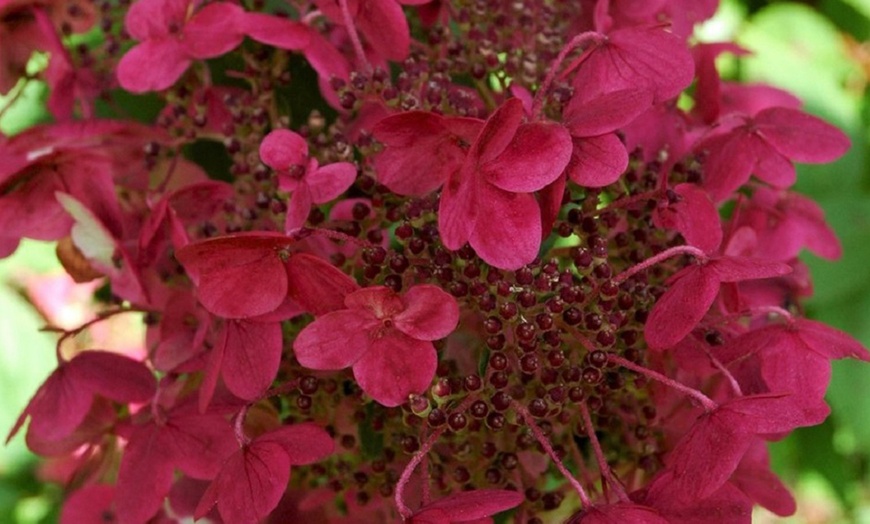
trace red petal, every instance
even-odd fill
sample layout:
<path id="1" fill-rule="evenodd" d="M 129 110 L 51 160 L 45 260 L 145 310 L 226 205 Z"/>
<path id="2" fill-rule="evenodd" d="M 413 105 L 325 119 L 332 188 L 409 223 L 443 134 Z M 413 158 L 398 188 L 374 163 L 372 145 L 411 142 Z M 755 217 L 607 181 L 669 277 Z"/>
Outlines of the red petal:
<path id="1" fill-rule="evenodd" d="M 140 427 L 133 433 L 124 451 L 118 474 L 115 505 L 119 522 L 146 522 L 158 511 L 170 489 L 173 477 L 173 466 L 170 456 L 170 443 L 163 439 L 160 428 L 153 424 Z"/>
<path id="2" fill-rule="evenodd" d="M 225 522 L 244 524 L 255 524 L 269 515 L 275 508 L 283 495 L 290 477 L 290 462 L 286 452 L 280 445 L 272 442 L 260 442 L 256 440 L 251 444 L 243 448 L 227 459 L 217 477 L 206 491 L 194 514 L 195 519 L 201 518 L 217 503 L 220 514 Z"/>
<path id="3" fill-rule="evenodd" d="M 483 164 L 493 160 L 504 152 L 515 136 L 523 118 L 523 110 L 522 103 L 519 99 L 513 98 L 503 103 L 487 120 L 483 128 L 469 151 L 469 156 L 475 164 Z"/>
<path id="4" fill-rule="evenodd" d="M 173 413 L 166 424 L 160 429 L 164 434 L 160 437 L 172 458 L 173 465 L 191 477 L 203 480 L 213 478 L 219 471 L 224 460 L 238 449 L 238 443 L 234 435 L 232 426 L 220 415 L 194 413 L 181 415 Z"/>
<path id="5" fill-rule="evenodd" d="M 818 354 L 830 359 L 854 358 L 865 361 L 870 361 L 870 355 L 863 345 L 849 335 L 819 322 L 807 319 L 798 319 L 795 323 L 798 336 L 808 347 Z"/>
<path id="6" fill-rule="evenodd" d="M 312 40 L 309 31 L 304 25 L 292 20 L 262 13 L 253 13 L 245 12 L 240 20 L 241 29 L 248 36 L 261 43 L 287 50 L 295 50 L 302 49 L 309 45 Z"/>
<path id="7" fill-rule="evenodd" d="M 409 289 L 402 298 L 405 305 L 404 311 L 394 317 L 394 324 L 397 329 L 414 338 L 421 340 L 435 340 L 446 337 L 455 329 L 459 320 L 459 307 L 454 297 L 436 286 L 423 284 L 415 286 Z"/>
<path id="8" fill-rule="evenodd" d="M 199 301 L 212 313 L 227 318 L 241 318 L 259 315 L 272 311 L 283 303 L 288 293 L 286 270 L 278 252 L 288 247 L 293 241 L 284 235 L 264 232 L 254 232 L 210 239 L 190 244 L 176 252 L 176 258 L 184 267 L 197 288 Z"/>
<path id="9" fill-rule="evenodd" d="M 319 317 L 300 332 L 293 343 L 294 352 L 299 363 L 306 368 L 327 370 L 342 369 L 352 365 L 370 348 L 369 332 L 380 324 L 372 316 L 365 316 L 361 310 L 341 310 L 325 314 Z"/>
<path id="10" fill-rule="evenodd" d="M 344 309 L 344 300 L 347 294 L 359 289 L 358 284 L 350 277 L 340 270 L 318 257 L 304 253 L 293 254 L 286 266 L 289 296 L 309 312 L 315 315 L 319 315 L 332 311 Z"/>
<path id="11" fill-rule="evenodd" d="M 404 60 L 408 55 L 410 43 L 409 29 L 407 20 L 400 6 L 393 0 L 360 0 L 355 22 L 372 47 L 377 53 L 385 58 L 396 61 Z"/>
<path id="12" fill-rule="evenodd" d="M 506 192 L 487 184 L 481 184 L 483 189 L 478 200 L 479 216 L 469 240 L 471 245 L 482 259 L 488 263 L 501 269 L 514 270 L 533 261 L 538 254 L 541 243 L 541 222 L 540 209 L 533 195 Z"/>
<path id="13" fill-rule="evenodd" d="M 628 165 L 628 154 L 622 141 L 613 132 L 603 135 L 584 138 L 574 138 L 572 142 L 573 146 L 572 156 L 566 170 L 570 179 L 582 187 L 603 187 L 617 181 Z"/>
<path id="14" fill-rule="evenodd" d="M 658 227 L 676 230 L 682 234 L 687 243 L 709 253 L 718 248 L 722 238 L 722 230 L 719 213 L 707 193 L 694 184 L 685 183 L 676 185 L 673 189 L 682 199 L 671 206 L 653 214 L 653 222 Z"/>
<path id="15" fill-rule="evenodd" d="M 490 489 L 478 489 L 478 490 L 458 492 L 442 498 L 427 505 L 414 515 L 411 519 L 425 518 L 425 514 L 433 510 L 441 512 L 451 522 L 464 522 L 489 517 L 495 514 L 515 507 L 522 503 L 524 499 L 523 495 L 515 491 Z"/>
<path id="16" fill-rule="evenodd" d="M 311 194 L 307 185 L 302 181 L 296 188 L 291 195 L 286 214 L 285 221 L 285 232 L 289 234 L 294 232 L 303 227 L 311 211 Z"/>
<path id="17" fill-rule="evenodd" d="M 281 446 L 286 452 L 292 465 L 305 465 L 315 463 L 329 455 L 334 451 L 334 443 L 331 437 L 323 428 L 311 423 L 288 425 L 262 435 L 256 441 L 260 442 L 273 442 Z"/>
<path id="18" fill-rule="evenodd" d="M 442 190 L 438 215 L 438 227 L 442 242 L 448 249 L 457 250 L 467 242 L 474 228 L 480 212 L 479 206 L 477 201 L 482 183 L 478 180 L 472 164 L 467 161 L 459 173 L 450 177 Z"/>
<path id="19" fill-rule="evenodd" d="M 226 329 L 225 348 L 221 369 L 224 382 L 229 390 L 238 397 L 247 400 L 255 400 L 270 387 L 276 376 L 280 364 L 283 344 L 281 324 L 276 322 L 264 323 L 241 321 L 229 321 L 224 324 Z"/>
<path id="20" fill-rule="evenodd" d="M 737 131 L 713 138 L 701 143 L 698 150 L 710 152 L 704 162 L 704 175 L 703 186 L 715 203 L 730 197 L 731 193 L 748 181 L 752 170 L 756 163 L 756 158 L 753 149 L 749 143 L 749 139 L 745 133 Z"/>
<path id="21" fill-rule="evenodd" d="M 755 437 L 751 433 L 732 423 L 731 417 L 725 417 L 718 411 L 699 418 L 674 449 L 670 456 L 672 462 L 670 467 L 674 472 L 674 489 L 682 492 L 683 497 L 690 500 L 699 500 L 705 498 L 717 490 L 727 481 Z"/>
<path id="22" fill-rule="evenodd" d="M 434 377 L 437 365 L 437 354 L 431 342 L 413 339 L 395 330 L 388 330 L 379 338 L 371 343 L 369 350 L 359 358 L 353 366 L 354 375 L 361 388 L 378 403 L 388 407 L 397 406 L 407 401 L 409 394 L 419 394 L 426 390 Z"/>
<path id="23" fill-rule="evenodd" d="M 276 170 L 286 170 L 295 165 L 308 166 L 308 145 L 304 138 L 294 132 L 284 129 L 271 131 L 262 141 L 259 148 L 260 157 L 264 164 Z"/>
<path id="24" fill-rule="evenodd" d="M 92 392 L 82 386 L 74 369 L 67 365 L 62 364 L 47 378 L 34 395 L 18 419 L 7 438 L 7 442 L 16 434 L 29 414 L 31 421 L 28 431 L 42 440 L 59 440 L 70 434 L 84 419 L 91 405 L 93 398 Z"/>
<path id="25" fill-rule="evenodd" d="M 179 41 L 173 38 L 156 40 L 148 40 L 133 47 L 123 56 L 118 64 L 116 72 L 120 84 L 125 90 L 135 93 L 140 93 L 165 90 L 174 84 L 188 68 L 192 61 L 190 57 L 185 53 Z"/>
<path id="26" fill-rule="evenodd" d="M 736 282 L 748 280 L 767 278 L 786 275 L 792 272 L 791 266 L 783 263 L 745 257 L 724 256 L 710 261 L 706 266 L 720 282 Z"/>
<path id="27" fill-rule="evenodd" d="M 201 59 L 216 57 L 225 54 L 241 44 L 244 38 L 240 18 L 244 15 L 244 11 L 240 6 L 227 2 L 213 2 L 195 12 L 185 25 L 182 32 L 181 38 L 184 43 L 185 49 L 191 57 Z"/>
<path id="28" fill-rule="evenodd" d="M 791 161 L 780 153 L 767 142 L 753 135 L 746 145 L 753 153 L 757 160 L 753 170 L 753 174 L 760 179 L 778 188 L 787 188 L 794 184 L 796 180 L 796 174 L 794 166 Z"/>
<path id="29" fill-rule="evenodd" d="M 663 517 L 657 512 L 651 508 L 626 502 L 603 506 L 592 507 L 587 510 L 583 510 L 582 514 L 575 518 L 570 519 L 566 524 L 608 524 L 627 523 L 650 524 L 669 524 L 669 521 Z"/>
<path id="30" fill-rule="evenodd" d="M 835 160 L 844 154 L 850 147 L 850 140 L 842 131 L 818 118 L 794 109 L 778 107 L 763 110 L 755 116 L 755 124 L 765 140 L 775 147 L 778 151 L 793 161 L 815 163 L 826 163 Z"/>
<path id="31" fill-rule="evenodd" d="M 114 520 L 107 518 L 107 515 L 115 516 L 111 508 L 115 493 L 115 486 L 103 484 L 94 484 L 82 488 L 70 494 L 64 503 L 60 515 L 60 524 L 93 524 Z"/>
<path id="32" fill-rule="evenodd" d="M 346 162 L 340 162 L 318 167 L 314 172 L 309 172 L 305 178 L 310 190 L 312 201 L 317 204 L 325 203 L 336 198 L 343 193 L 352 185 L 356 178 L 357 172 L 356 168 L 353 164 Z"/>
<path id="33" fill-rule="evenodd" d="M 190 0 L 137 0 L 129 8 L 125 17 L 125 28 L 133 38 L 141 41 L 169 35 L 169 26 L 174 23 L 180 25 L 184 22 L 190 2 Z"/>
<path id="34" fill-rule="evenodd" d="M 500 155 L 492 160 L 480 165 L 480 173 L 490 183 L 506 191 L 521 193 L 537 191 L 555 180 L 561 173 L 571 158 L 572 146 L 571 138 L 566 129 L 556 124 L 534 123 L 519 126 L 513 138 Z"/>
<path id="35" fill-rule="evenodd" d="M 125 356 L 105 351 L 90 350 L 80 353 L 68 364 L 75 369 L 76 376 L 81 380 L 82 385 L 103 396 L 119 402 L 143 402 L 151 399 L 156 392 L 156 381 L 151 371 L 142 363 Z"/>
<path id="36" fill-rule="evenodd" d="M 609 32 L 604 43 L 586 59 L 575 79 L 575 87 L 581 92 L 609 92 L 646 86 L 654 89 L 654 102 L 661 102 L 676 96 L 693 81 L 694 69 L 694 62 L 683 40 L 660 28 L 629 27 Z"/>
<path id="37" fill-rule="evenodd" d="M 345 297 L 345 305 L 348 309 L 357 310 L 364 310 L 359 313 L 365 316 L 372 315 L 379 320 L 389 318 L 399 314 L 406 308 L 405 303 L 399 295 L 390 289 L 384 286 L 371 286 L 357 290 Z"/>
<path id="38" fill-rule="evenodd" d="M 214 347 L 213 347 L 208 355 L 202 383 L 199 388 L 198 403 L 199 412 L 204 414 L 215 392 L 223 363 L 224 353 L 226 345 L 225 340 L 228 332 L 225 329 L 221 331 L 221 341 Z"/>
<path id="39" fill-rule="evenodd" d="M 572 136 L 579 137 L 590 137 L 610 133 L 628 124 L 648 109 L 652 103 L 652 94 L 649 90 L 643 89 L 630 88 L 603 94 L 588 100 L 581 96 L 574 96 L 565 111 L 564 121 Z"/>
<path id="40" fill-rule="evenodd" d="M 694 329 L 709 309 L 719 291 L 720 283 L 713 273 L 700 266 L 692 265 L 682 270 L 674 276 L 669 288 L 658 300 L 650 312 L 645 328 L 645 339 L 651 349 L 659 350 L 673 347 Z"/>
<path id="41" fill-rule="evenodd" d="M 374 138 L 385 145 L 385 149 L 375 157 L 375 166 L 379 181 L 396 193 L 403 195 L 421 196 L 435 190 L 446 181 L 451 174 L 460 168 L 465 158 L 466 153 L 461 144 L 462 137 L 455 135 L 447 126 L 447 119 L 431 113 L 418 111 L 400 113 L 383 119 L 372 128 Z M 474 125 L 479 129 L 482 125 L 481 121 L 473 120 Z"/>

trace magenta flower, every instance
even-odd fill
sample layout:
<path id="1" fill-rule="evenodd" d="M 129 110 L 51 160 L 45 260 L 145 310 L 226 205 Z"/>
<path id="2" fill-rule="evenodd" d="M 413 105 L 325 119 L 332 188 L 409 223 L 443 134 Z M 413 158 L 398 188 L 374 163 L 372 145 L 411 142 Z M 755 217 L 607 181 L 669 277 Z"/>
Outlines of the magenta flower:
<path id="1" fill-rule="evenodd" d="M 833 161 L 845 153 L 851 145 L 848 137 L 838 129 L 817 118 L 794 109 L 776 107 L 763 110 L 751 117 L 741 116 L 736 125 L 701 142 L 696 149 L 706 153 L 704 187 L 718 203 L 748 180 L 751 174 L 776 188 L 787 188 L 795 182 L 795 172 L 792 161 L 812 163 L 821 163 Z"/>
<path id="2" fill-rule="evenodd" d="M 288 130 L 276 130 L 268 134 L 263 140 L 260 146 L 260 157 L 265 164 L 278 172 L 279 184 L 280 189 L 292 194 L 288 207 L 284 231 L 291 233 L 304 225 L 313 204 L 321 204 L 331 201 L 347 190 L 356 179 L 356 168 L 352 163 L 341 162 L 320 166 L 315 158 L 308 158 L 308 145 L 300 135 Z"/>
<path id="3" fill-rule="evenodd" d="M 204 493 L 194 513 L 196 519 L 202 518 L 216 503 L 221 516 L 225 522 L 254 524 L 261 521 L 276 507 L 283 496 L 290 478 L 291 466 L 315 463 L 332 453 L 334 445 L 328 433 L 318 426 L 311 424 L 298 424 L 280 428 L 261 435 L 250 442 L 243 444 L 241 448 L 226 459 L 217 475 Z"/>
<path id="4" fill-rule="evenodd" d="M 470 147 L 461 168 L 451 173 L 442 191 L 438 224 L 443 243 L 448 249 L 457 250 L 468 241 L 483 260 L 499 268 L 515 269 L 530 262 L 537 256 L 541 241 L 541 210 L 532 192 L 542 189 L 556 179 L 569 162 L 572 149 L 569 135 L 565 129 L 557 125 L 539 122 L 522 124 L 523 108 L 519 99 L 510 99 L 493 114 Z"/>
<path id="5" fill-rule="evenodd" d="M 719 293 L 721 284 L 785 275 L 792 271 L 789 266 L 781 263 L 743 257 L 721 256 L 690 265 L 675 274 L 668 282 L 668 290 L 658 299 L 650 312 L 644 333 L 647 342 L 651 349 L 666 349 L 674 346 L 695 328 L 710 308 Z"/>
<path id="6" fill-rule="evenodd" d="M 145 365 L 128 357 L 105 351 L 94 350 L 83 352 L 67 362 L 62 362 L 40 387 L 19 417 L 7 438 L 7 443 L 30 417 L 28 435 L 32 434 L 42 440 L 54 441 L 68 436 L 85 418 L 94 400 L 96 394 L 123 403 L 147 401 L 154 395 L 156 382 L 152 374 Z"/>
<path id="7" fill-rule="evenodd" d="M 605 93 L 627 89 L 636 89 L 643 87 L 651 91 L 655 102 L 661 102 L 674 97 L 692 82 L 694 69 L 692 57 L 683 42 L 676 36 L 658 27 L 631 27 L 615 29 L 600 37 L 590 52 L 584 53 L 579 70 L 574 79 L 574 87 L 581 92 Z"/>
<path id="8" fill-rule="evenodd" d="M 291 252 L 294 239 L 277 233 L 263 232 L 252 232 L 211 239 L 187 245 L 176 253 L 176 257 L 184 266 L 197 288 L 198 299 L 211 313 L 226 318 L 250 318 L 274 312 L 288 301 L 292 301 L 313 313 L 317 314 L 340 308 L 345 295 L 358 287 L 352 279 L 326 262 L 309 254 Z"/>
<path id="9" fill-rule="evenodd" d="M 141 42 L 124 55 L 118 65 L 117 74 L 120 85 L 129 91 L 138 93 L 163 90 L 173 85 L 193 61 L 219 56 L 235 48 L 242 42 L 244 35 L 238 23 L 244 11 L 238 5 L 227 2 L 213 2 L 201 8 L 192 0 L 138 0 L 127 13 L 125 26 L 130 35 Z"/>
<path id="10" fill-rule="evenodd" d="M 668 488 L 677 499 L 685 501 L 701 500 L 711 495 L 727 481 L 750 446 L 761 435 L 788 432 L 798 427 L 814 425 L 824 420 L 830 411 L 827 406 L 818 405 L 811 408 L 795 405 L 781 394 L 744 396 L 727 402 L 716 409 L 699 417 L 691 428 L 683 437 L 667 459 L 668 470 L 673 476 Z"/>
<path id="11" fill-rule="evenodd" d="M 651 106 L 652 97 L 649 91 L 640 89 L 622 89 L 586 99 L 580 96 L 573 97 L 565 110 L 564 123 L 572 135 L 573 148 L 571 160 L 567 167 L 568 177 L 577 184 L 588 187 L 602 187 L 615 182 L 628 165 L 628 154 L 624 145 L 615 132 L 636 118 Z"/>
<path id="12" fill-rule="evenodd" d="M 237 448 L 231 426 L 222 415 L 213 413 L 201 414 L 195 413 L 192 406 L 185 404 L 166 410 L 156 410 L 159 416 L 123 429 L 127 432 L 127 443 L 118 472 L 115 508 L 120 522 L 145 522 L 157 513 L 170 489 L 176 468 L 192 478 L 203 480 L 214 478 L 220 469 L 221 462 Z M 141 482 L 146 477 L 150 482 Z"/>
<path id="13" fill-rule="evenodd" d="M 270 387 L 278 372 L 283 346 L 280 322 L 254 322 L 242 320 L 227 320 L 220 331 L 218 343 L 210 352 L 202 386 L 200 390 L 199 409 L 204 413 L 213 396 L 219 374 L 229 391 L 239 398 L 247 400 L 256 400 Z"/>
<path id="14" fill-rule="evenodd" d="M 386 406 L 396 406 L 406 401 L 409 394 L 420 393 L 428 387 L 435 373 L 437 357 L 432 341 L 445 337 L 453 331 L 459 319 L 459 308 L 454 298 L 437 287 L 429 285 L 417 285 L 400 295 L 383 286 L 364 288 L 345 296 L 345 308 L 320 316 L 298 335 L 294 343 L 294 352 L 299 363 L 311 369 L 336 370 L 352 366 L 355 377 L 361 388 L 375 400 Z"/>
<path id="15" fill-rule="evenodd" d="M 653 216 L 654 223 L 659 227 L 678 231 L 683 237 L 688 245 L 696 247 L 707 253 L 712 253 L 719 247 L 723 236 L 719 213 L 717 209 L 706 192 L 694 184 L 685 183 L 675 186 L 672 191 L 668 191 L 668 201 L 667 205 L 656 210 Z"/>

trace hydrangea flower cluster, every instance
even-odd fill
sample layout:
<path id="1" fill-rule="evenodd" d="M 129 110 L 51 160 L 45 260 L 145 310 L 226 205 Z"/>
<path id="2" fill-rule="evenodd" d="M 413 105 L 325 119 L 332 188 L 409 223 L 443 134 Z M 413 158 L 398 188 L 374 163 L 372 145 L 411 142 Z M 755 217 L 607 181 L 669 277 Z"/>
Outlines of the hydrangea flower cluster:
<path id="1" fill-rule="evenodd" d="M 835 260 L 841 247 L 816 204 L 789 189 L 795 180 L 794 162 L 829 163 L 850 147 L 843 132 L 800 110 L 797 98 L 769 86 L 728 83 L 715 71 L 716 56 L 746 52 L 732 43 L 694 43 L 693 26 L 713 15 L 717 0 L 278 0 L 13 0 L 0 2 L 0 93 L 21 82 L 32 51 L 47 52 L 48 107 L 56 120 L 0 140 L 0 255 L 9 256 L 22 238 L 57 241 L 57 256 L 76 281 L 103 280 L 104 308 L 91 324 L 119 314 L 141 313 L 148 328 L 144 355 L 123 355 L 95 348 L 69 355 L 58 341 L 58 367 L 39 388 L 9 436 L 25 427 L 29 449 L 64 464 L 64 523 L 271 522 L 489 522 L 501 511 L 518 523 L 749 523 L 754 504 L 788 516 L 796 503 L 770 469 L 765 443 L 824 420 L 830 410 L 823 399 L 834 358 L 870 359 L 858 341 L 801 315 L 801 300 L 813 292 L 800 250 Z M 132 121 L 116 98 L 120 90 L 161 99 L 164 107 L 153 121 Z M 86 30 L 101 37 L 96 46 L 70 44 Z M 205 143 L 214 156 L 195 153 Z"/>

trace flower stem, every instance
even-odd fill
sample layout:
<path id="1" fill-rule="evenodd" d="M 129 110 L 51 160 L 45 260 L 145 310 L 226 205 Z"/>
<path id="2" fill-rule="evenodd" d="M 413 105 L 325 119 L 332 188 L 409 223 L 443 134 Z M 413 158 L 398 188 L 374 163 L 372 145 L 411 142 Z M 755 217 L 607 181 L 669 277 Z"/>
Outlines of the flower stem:
<path id="1" fill-rule="evenodd" d="M 659 373 L 614 355 L 608 355 L 608 361 L 629 369 L 683 393 L 698 401 L 703 406 L 706 411 L 712 411 L 718 408 L 718 404 L 714 401 L 699 391 L 686 386 Z"/>
<path id="2" fill-rule="evenodd" d="M 367 70 L 371 68 L 366 56 L 351 14 L 349 8 L 347 0 L 339 0 L 339 4 L 345 24 L 355 52 L 359 61 L 364 65 Z"/>
<path id="3" fill-rule="evenodd" d="M 398 511 L 403 518 L 408 519 L 413 515 L 413 511 L 404 503 L 404 491 L 415 469 L 424 459 L 436 441 L 446 430 L 449 426 L 445 424 L 433 431 L 433 432 L 422 445 L 420 450 L 416 453 L 405 467 L 396 485 L 394 498 Z M 476 400 L 478 395 L 469 395 L 450 413 L 463 413 Z"/>
<path id="4" fill-rule="evenodd" d="M 686 254 L 691 255 L 703 261 L 708 258 L 705 252 L 693 246 L 683 245 L 685 246 L 677 246 L 666 250 L 653 256 L 646 260 L 624 271 L 613 278 L 613 283 L 620 284 L 632 276 L 662 261 L 675 256 Z"/>
<path id="5" fill-rule="evenodd" d="M 585 402 L 579 404 L 581 416 L 583 420 L 584 428 L 592 446 L 602 476 L 605 481 L 605 485 L 611 487 L 616 493 L 618 498 L 622 501 L 629 501 L 628 497 L 623 487 L 614 476 L 612 471 L 607 462 L 602 449 L 601 445 L 594 432 L 591 417 Z"/>
<path id="6" fill-rule="evenodd" d="M 531 113 L 536 118 L 538 118 L 542 109 L 544 98 L 554 79 L 560 66 L 570 52 L 576 49 L 589 41 L 599 39 L 603 36 L 596 32 L 588 31 L 575 36 L 560 52 L 551 65 L 546 77 L 537 91 L 534 99 Z"/>
<path id="7" fill-rule="evenodd" d="M 578 494 L 582 504 L 587 507 L 592 504 L 590 499 L 582 486 L 579 482 L 567 468 L 561 460 L 556 454 L 551 444 L 542 431 L 534 421 L 533 417 L 524 406 L 515 400 L 511 400 L 511 405 L 523 418 L 533 435 L 553 461 L 556 467 Z"/>

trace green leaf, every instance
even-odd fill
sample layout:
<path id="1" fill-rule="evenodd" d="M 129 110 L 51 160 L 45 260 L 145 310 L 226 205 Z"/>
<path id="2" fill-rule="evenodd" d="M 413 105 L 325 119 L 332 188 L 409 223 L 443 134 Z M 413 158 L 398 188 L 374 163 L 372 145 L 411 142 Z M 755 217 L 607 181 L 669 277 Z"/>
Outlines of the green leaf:
<path id="1" fill-rule="evenodd" d="M 850 79 L 860 78 L 861 73 L 856 63 L 848 56 L 837 28 L 823 16 L 808 6 L 791 3 L 777 3 L 764 8 L 753 17 L 738 37 L 738 42 L 752 51 L 753 55 L 742 59 L 744 79 L 750 81 L 763 81 L 791 90 L 805 101 L 809 108 L 832 117 L 837 124 L 852 128 L 858 127 L 856 117 L 863 93 L 848 89 Z"/>

